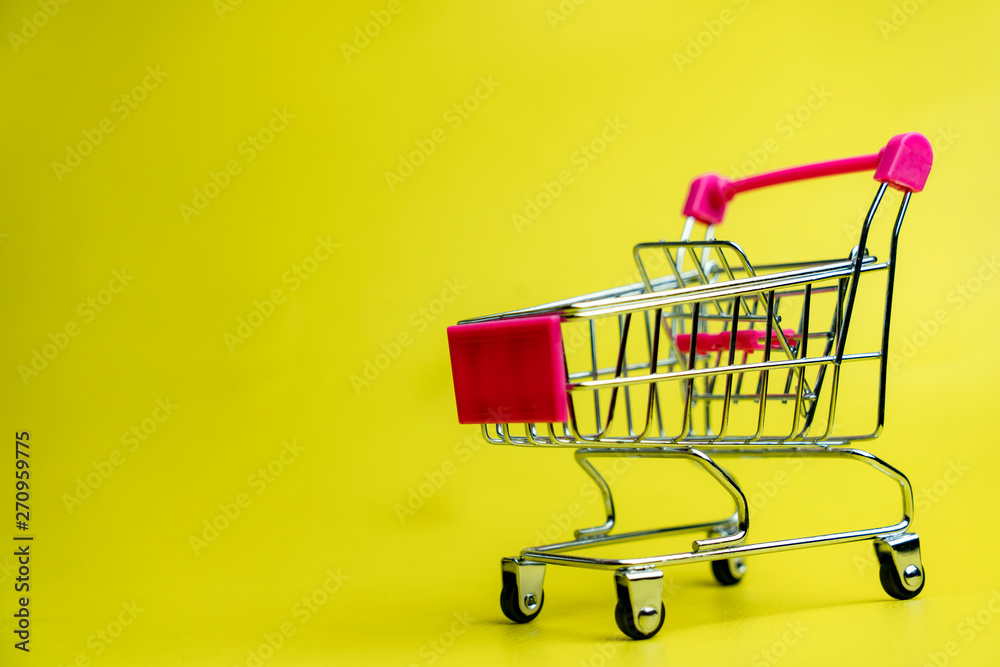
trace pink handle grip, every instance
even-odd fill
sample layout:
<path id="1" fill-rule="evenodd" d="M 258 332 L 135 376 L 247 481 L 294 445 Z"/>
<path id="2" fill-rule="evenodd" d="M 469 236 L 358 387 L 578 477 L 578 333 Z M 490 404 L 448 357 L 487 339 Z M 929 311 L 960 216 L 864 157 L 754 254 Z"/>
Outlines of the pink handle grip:
<path id="1" fill-rule="evenodd" d="M 722 223 L 727 203 L 738 193 L 778 184 L 832 175 L 874 170 L 874 180 L 889 184 L 898 189 L 920 192 L 924 187 L 933 162 L 933 151 L 927 138 L 919 133 L 907 133 L 894 136 L 878 153 L 812 164 L 759 174 L 744 179 L 733 181 L 713 173 L 703 175 L 693 181 L 683 211 L 684 216 L 691 216 L 705 224 Z"/>

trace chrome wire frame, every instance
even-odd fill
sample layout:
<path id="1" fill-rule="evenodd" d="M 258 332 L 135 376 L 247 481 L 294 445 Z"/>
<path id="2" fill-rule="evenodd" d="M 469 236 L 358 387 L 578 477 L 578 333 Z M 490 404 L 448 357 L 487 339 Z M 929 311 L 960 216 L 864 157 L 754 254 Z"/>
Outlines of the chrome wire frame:
<path id="1" fill-rule="evenodd" d="M 523 310 L 477 318 L 472 322 L 557 313 L 565 323 L 587 323 L 590 369 L 566 369 L 569 421 L 557 424 L 523 424 L 523 434 L 512 432 L 513 424 L 482 424 L 482 434 L 489 443 L 536 447 L 573 447 L 577 462 L 598 486 L 604 500 L 605 523 L 576 531 L 574 540 L 523 549 L 521 556 L 525 561 L 602 569 L 663 567 L 674 563 L 728 558 L 904 534 L 912 520 L 914 502 L 910 483 L 903 473 L 869 452 L 848 446 L 853 442 L 877 438 L 884 425 L 888 341 L 898 239 L 911 194 L 905 191 L 893 227 L 888 261 L 879 262 L 866 251 L 869 229 L 888 186 L 879 186 L 862 228 L 859 242 L 848 259 L 752 267 L 739 245 L 714 239 L 712 226 L 702 241 L 690 241 L 694 219 L 687 219 L 681 241 L 638 244 L 633 250 L 642 282 Z M 898 523 L 866 529 L 748 544 L 749 510 L 743 490 L 716 461 L 719 457 L 763 457 L 847 458 L 870 465 L 895 481 L 901 488 L 903 515 Z M 591 458 L 685 458 L 701 466 L 729 493 L 735 504 L 734 514 L 715 521 L 614 534 L 615 512 L 610 486 L 591 463 Z M 834 434 L 841 365 L 846 362 L 879 361 L 877 416 L 872 430 L 858 435 Z M 862 274 L 885 271 L 886 285 L 881 342 L 878 350 L 848 353 L 845 347 Z M 685 533 L 707 533 L 710 537 L 693 541 L 691 551 L 643 558 L 613 559 L 567 555 L 577 549 Z M 677 433 L 666 433 L 659 386 L 672 381 L 681 388 L 682 409 L 681 428 Z M 737 360 L 737 334 L 741 323 L 764 326 L 762 361 Z M 790 425 L 779 434 L 764 433 L 766 406 L 773 401 L 795 401 Z M 741 399 L 756 402 L 758 413 L 754 432 L 732 433 L 731 406 Z M 730 336 L 728 350 L 699 355 L 696 338 L 716 320 Z M 828 329 L 810 330 L 810 310 L 818 294 L 833 294 L 835 304 Z M 801 312 L 794 336 L 785 335 L 778 312 L 782 298 L 801 297 Z M 598 365 L 598 329 L 613 330 L 619 340 L 614 366 Z M 575 395 L 593 393 L 594 431 L 581 428 Z M 627 344 L 635 328 L 645 334 L 646 360 L 629 362 Z M 660 253 L 671 272 L 665 277 L 652 277 L 642 252 Z M 612 433 L 620 391 L 627 421 L 623 433 Z M 633 414 L 631 394 L 646 386 L 644 417 Z M 755 390 L 743 391 L 743 379 L 746 373 L 760 374 Z M 698 430 L 694 410 L 699 403 L 705 406 L 704 427 Z M 768 376 L 786 373 L 782 387 L 771 390 Z M 690 336 L 687 355 L 676 343 L 678 333 Z M 599 390 L 611 390 L 606 410 L 602 411 Z M 713 431 L 712 406 L 721 406 L 717 430 Z M 825 394 L 825 417 L 820 418 L 821 394 Z M 821 352 L 809 349 L 813 339 L 821 344 Z"/>
<path id="2" fill-rule="evenodd" d="M 576 450 L 576 460 L 595 482 L 602 493 L 607 519 L 602 525 L 575 531 L 575 540 L 525 548 L 520 555 L 525 561 L 606 570 L 626 568 L 657 568 L 688 562 L 715 560 L 887 537 L 905 533 L 913 520 L 914 502 L 910 482 L 902 472 L 871 453 L 858 449 L 841 447 L 833 448 L 809 446 L 790 449 L 762 448 L 664 448 L 655 450 L 628 448 L 580 448 Z M 868 464 L 899 484 L 902 501 L 902 518 L 894 524 L 857 530 L 754 543 L 745 542 L 750 526 L 747 499 L 733 478 L 714 459 L 728 456 L 751 457 L 777 457 L 846 458 Z M 589 461 L 598 457 L 685 458 L 701 465 L 729 492 L 737 505 L 734 514 L 716 521 L 611 534 L 616 519 L 613 500 L 609 485 Z M 691 551 L 636 558 L 598 558 L 568 555 L 573 550 L 690 533 L 706 533 L 712 537 L 693 541 Z"/>

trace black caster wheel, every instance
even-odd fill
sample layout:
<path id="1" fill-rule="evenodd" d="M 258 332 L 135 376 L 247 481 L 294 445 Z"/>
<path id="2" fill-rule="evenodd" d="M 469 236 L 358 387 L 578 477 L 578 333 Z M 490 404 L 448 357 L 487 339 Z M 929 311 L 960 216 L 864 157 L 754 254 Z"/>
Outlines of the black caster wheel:
<path id="1" fill-rule="evenodd" d="M 731 558 L 711 562 L 711 569 L 715 578 L 720 585 L 727 586 L 737 585 L 742 580 L 746 571 L 746 565 L 743 558 Z"/>
<path id="2" fill-rule="evenodd" d="M 884 563 L 880 557 L 879 575 L 880 583 L 887 594 L 896 599 L 901 600 L 908 600 L 917 596 L 923 589 L 926 578 L 926 568 L 921 569 L 921 577 L 919 586 L 914 590 L 909 590 L 904 586 L 897 569 L 890 559 Z"/>
<path id="3" fill-rule="evenodd" d="M 544 593 L 542 593 L 536 602 L 533 595 L 529 596 L 531 599 L 525 601 L 528 608 L 533 607 L 531 613 L 527 614 L 521 609 L 516 575 L 511 572 L 503 572 L 503 584 L 500 599 L 500 604 L 503 614 L 510 620 L 517 623 L 528 623 L 539 615 L 544 603 Z"/>
<path id="4" fill-rule="evenodd" d="M 876 540 L 875 548 L 879 566 L 879 577 L 881 585 L 887 594 L 898 600 L 909 600 L 920 594 L 926 582 L 926 571 L 920 559 L 919 537 L 913 533 Z"/>
<path id="5" fill-rule="evenodd" d="M 645 608 L 640 611 L 640 623 L 646 618 L 646 628 L 637 627 L 633 614 L 633 611 L 627 587 L 617 586 L 618 600 L 615 610 L 615 616 L 616 624 L 623 633 L 629 637 L 636 640 L 648 639 L 656 635 L 664 625 L 665 611 L 664 603 L 660 603 L 658 623 L 653 608 Z"/>

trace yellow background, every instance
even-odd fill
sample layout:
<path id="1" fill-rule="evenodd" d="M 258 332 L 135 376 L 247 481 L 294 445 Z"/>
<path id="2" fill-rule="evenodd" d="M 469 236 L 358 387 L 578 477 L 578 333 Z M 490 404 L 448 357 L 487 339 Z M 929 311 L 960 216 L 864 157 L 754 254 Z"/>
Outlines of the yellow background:
<path id="1" fill-rule="evenodd" d="M 908 664 L 996 664 L 1000 625 L 987 606 L 1000 587 L 995 526 L 998 282 L 986 279 L 960 309 L 952 291 L 988 269 L 998 241 L 996 181 L 1000 8 L 989 2 L 584 2 L 528 1 L 494 3 L 406 0 L 357 54 L 343 49 L 388 2 L 56 3 L 12 1 L 1 7 L 0 248 L 2 502 L 0 665 L 246 665 L 272 633 L 295 630 L 263 664 L 772 664 L 761 651 L 782 653 L 781 664 Z M 586 514 L 575 525 L 600 518 L 568 453 L 479 446 L 476 430 L 456 423 L 444 329 L 460 319 L 609 287 L 632 276 L 631 244 L 678 236 L 687 182 L 708 169 L 730 174 L 769 144 L 765 169 L 870 152 L 903 131 L 922 131 L 935 143 L 936 161 L 926 191 L 915 196 L 903 235 L 892 346 L 921 343 L 890 375 L 888 428 L 872 449 L 903 469 L 925 501 L 917 520 L 929 582 L 920 598 L 901 604 L 883 594 L 866 543 L 753 558 L 745 582 L 733 589 L 718 588 L 703 565 L 670 569 L 665 629 L 651 642 L 628 642 L 614 626 L 611 574 L 549 567 L 544 613 L 528 626 L 513 626 L 498 611 L 499 560 L 558 527 L 572 507 Z M 741 242 L 755 262 L 845 255 L 875 184 L 859 174 L 748 195 L 733 207 L 719 235 Z M 897 519 L 898 501 L 878 475 L 852 466 L 746 462 L 733 466 L 749 493 L 773 490 L 754 517 L 760 535 L 781 537 Z M 621 476 L 623 525 L 637 527 L 714 513 L 726 503 L 690 466 L 637 464 Z M 30 430 L 32 460 L 32 652 L 13 650 L 13 446 L 20 430 Z M 518 231 L 511 218 L 565 169 L 575 179 L 530 225 Z M 446 139 L 394 190 L 384 176 L 437 130 Z M 572 158 L 610 119 L 628 126 L 583 172 Z M 54 166 L 107 119 L 114 128 L 68 173 Z M 225 338 L 277 289 L 282 299 L 242 343 Z M 196 550 L 194 537 L 236 500 L 250 501 L 215 539 Z M 236 173 L 196 216 L 182 212 L 205 187 L 234 161 Z M 275 109 L 293 116 L 252 159 L 245 142 L 272 121 Z M 79 328 L 34 376 L 21 370 L 72 322 Z M 460 124 L 445 113 L 476 93 L 481 77 L 499 84 Z M 351 385 L 399 337 L 408 342 L 368 386 Z M 318 237 L 338 246 L 298 284 L 289 272 L 318 250 Z M 302 450 L 266 484 L 258 474 L 293 440 Z M 443 474 L 444 480 L 411 516 L 397 509 Z M 65 499 L 110 464 L 111 472 L 76 505 Z M 932 337 L 914 336 L 941 309 L 948 319 Z M 970 634 L 958 625 L 978 613 L 993 620 Z M 335 593 L 319 594 L 330 571 L 347 579 Z M 132 449 L 126 433 L 145 426 L 145 439 Z M 324 599 L 306 618 L 300 600 Z M 132 278 L 124 288 L 111 280 L 122 269 Z M 802 635 L 782 647 L 789 623 Z M 157 399 L 178 406 L 164 420 Z M 88 316 L 87 298 L 108 302 Z"/>

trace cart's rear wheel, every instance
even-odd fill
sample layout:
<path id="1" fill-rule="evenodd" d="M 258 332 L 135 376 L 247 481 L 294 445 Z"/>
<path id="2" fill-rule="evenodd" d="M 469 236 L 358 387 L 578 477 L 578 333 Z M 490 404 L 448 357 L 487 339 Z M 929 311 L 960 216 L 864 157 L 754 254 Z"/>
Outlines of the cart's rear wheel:
<path id="1" fill-rule="evenodd" d="M 503 585 L 500 597 L 500 606 L 505 616 L 512 621 L 518 623 L 528 623 L 538 616 L 542 609 L 544 602 L 544 593 L 539 594 L 537 601 L 532 594 L 528 596 L 532 599 L 525 600 L 527 608 L 534 607 L 532 613 L 528 614 L 521 610 L 516 575 L 511 572 L 503 572 Z"/>
<path id="2" fill-rule="evenodd" d="M 727 586 L 731 586 L 739 583 L 743 578 L 747 569 L 744 558 L 733 558 L 711 561 L 711 569 L 714 576 L 720 585 Z"/>

